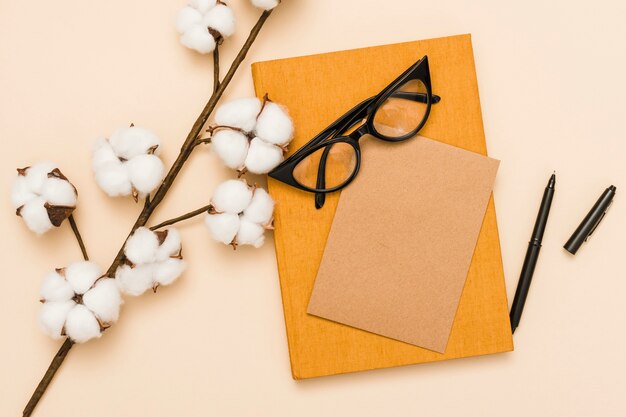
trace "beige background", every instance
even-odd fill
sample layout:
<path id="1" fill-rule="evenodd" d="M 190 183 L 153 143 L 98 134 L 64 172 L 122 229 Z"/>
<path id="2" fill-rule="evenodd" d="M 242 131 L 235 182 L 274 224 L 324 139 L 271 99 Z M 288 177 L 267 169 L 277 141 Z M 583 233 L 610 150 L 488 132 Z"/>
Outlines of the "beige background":
<path id="1" fill-rule="evenodd" d="M 41 416 L 313 416 L 324 415 L 531 416 L 623 416 L 626 412 L 625 273 L 626 206 L 621 196 L 626 185 L 626 48 L 625 3 L 618 1 L 502 1 L 326 0 L 286 0 L 264 30 L 228 95 L 234 97 L 253 94 L 248 64 L 253 61 L 470 32 L 473 37 L 489 155 L 502 160 L 495 191 L 509 299 L 513 293 L 543 187 L 553 169 L 558 173 L 557 191 L 541 257 L 523 320 L 515 336 L 514 353 L 296 382 L 291 379 L 272 243 L 259 250 L 233 250 L 211 242 L 199 220 L 182 226 L 189 269 L 176 286 L 126 302 L 120 322 L 101 339 L 73 349 L 35 414 Z M 15 168 L 46 157 L 57 161 L 80 191 L 78 221 L 93 259 L 107 267 L 140 208 L 129 200 L 109 200 L 96 187 L 89 170 L 89 150 L 94 138 L 131 122 L 154 129 L 164 140 L 165 161 L 171 163 L 183 138 L 210 92 L 211 61 L 179 46 L 171 20 L 184 1 L 33 2 L 0 0 L 0 138 L 4 151 L 0 155 L 0 194 L 4 200 L 0 214 L 2 276 L 0 280 L 0 416 L 18 415 L 59 345 L 41 334 L 36 324 L 38 286 L 45 271 L 81 257 L 68 226 L 37 239 L 15 218 L 8 202 L 8 187 Z M 207 150 L 198 151 L 154 219 L 162 219 L 205 204 L 216 183 L 230 175 Z M 560 248 L 597 197 L 612 182 L 619 188 L 615 204 L 591 241 L 573 258 Z M 223 60 L 229 62 L 258 14 L 245 0 L 230 0 L 238 16 L 239 32 L 225 44 Z"/>

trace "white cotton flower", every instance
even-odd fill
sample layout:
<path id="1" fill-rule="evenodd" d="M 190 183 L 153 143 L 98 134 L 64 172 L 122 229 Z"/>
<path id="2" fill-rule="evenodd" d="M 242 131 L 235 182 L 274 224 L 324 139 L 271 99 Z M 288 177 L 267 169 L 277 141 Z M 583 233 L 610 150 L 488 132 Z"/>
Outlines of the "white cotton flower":
<path id="1" fill-rule="evenodd" d="M 153 278 L 154 274 L 154 269 L 152 264 L 145 265 L 140 265 L 133 267 L 129 265 L 122 265 L 117 269 L 115 278 L 119 288 L 124 294 L 135 296 L 141 295 L 149 289 L 153 288 L 154 282 Z"/>
<path id="2" fill-rule="evenodd" d="M 239 230 L 236 236 L 236 240 L 237 244 L 242 245 L 251 245 L 257 248 L 261 247 L 264 242 L 264 235 L 265 229 L 260 225 L 248 219 L 244 216 L 242 216 Z"/>
<path id="3" fill-rule="evenodd" d="M 32 192 L 38 194 L 42 194 L 42 189 L 49 175 L 56 167 L 54 163 L 48 161 L 44 161 L 33 165 L 25 169 L 25 177 Z"/>
<path id="4" fill-rule="evenodd" d="M 241 132 L 229 129 L 222 129 L 217 131 L 212 135 L 211 140 L 212 149 L 213 149 L 226 166 L 232 169 L 238 169 L 243 168 L 249 147 L 249 139 Z"/>
<path id="5" fill-rule="evenodd" d="M 77 201 L 77 193 L 75 188 L 52 162 L 41 162 L 23 169 L 18 169 L 18 174 L 14 181 L 11 194 L 11 202 L 18 216 L 22 217 L 28 228 L 38 234 L 42 234 L 56 226 L 58 227 L 75 209 Z"/>
<path id="6" fill-rule="evenodd" d="M 293 139 L 294 129 L 293 123 L 286 110 L 283 106 L 273 102 L 267 102 L 257 120 L 255 131 L 256 135 L 268 143 L 281 146 L 288 144 Z"/>
<path id="7" fill-rule="evenodd" d="M 156 260 L 161 262 L 166 260 L 174 256 L 179 256 L 182 248 L 182 242 L 180 234 L 177 229 L 171 228 L 161 232 L 161 236 L 166 236 L 162 238 L 162 242 L 157 249 L 155 256 Z"/>
<path id="8" fill-rule="evenodd" d="M 102 276 L 102 271 L 99 265 L 90 261 L 80 261 L 70 264 L 64 271 L 64 275 L 76 294 L 84 294 L 90 289 L 98 278 Z"/>
<path id="9" fill-rule="evenodd" d="M 66 319 L 69 313 L 76 305 L 75 301 L 69 300 L 64 301 L 52 301 L 43 303 L 40 310 L 39 317 L 39 323 L 42 330 L 45 334 L 55 339 L 61 338 Z"/>
<path id="10" fill-rule="evenodd" d="M 284 160 L 283 151 L 280 147 L 268 143 L 257 137 L 257 138 L 252 139 L 245 162 L 245 166 L 251 173 L 258 174 L 266 174 L 280 164 Z"/>
<path id="11" fill-rule="evenodd" d="M 185 6 L 178 14 L 176 20 L 176 28 L 179 33 L 183 34 L 193 26 L 198 25 L 202 23 L 203 16 L 201 12 L 197 9 L 190 6 Z"/>
<path id="12" fill-rule="evenodd" d="M 85 306 L 81 304 L 77 304 L 68 313 L 65 323 L 65 331 L 68 337 L 70 337 L 75 343 L 83 343 L 91 339 L 101 337 L 101 327 L 93 312 L 92 312 Z"/>
<path id="13" fill-rule="evenodd" d="M 101 335 L 102 330 L 118 319 L 119 311 L 122 301 L 116 282 L 110 278 L 102 278 L 101 269 L 97 264 L 87 261 L 73 262 L 66 268 L 61 268 L 47 274 L 44 278 L 40 292 L 43 302 L 39 317 L 40 326 L 45 333 L 54 338 L 58 338 L 65 334 L 75 342 L 81 343 Z"/>
<path id="14" fill-rule="evenodd" d="M 38 234 L 42 234 L 53 228 L 53 225 L 50 219 L 49 214 L 45 206 L 46 202 L 44 197 L 36 197 L 25 204 L 19 209 L 18 214 L 24 221 L 30 230 Z"/>
<path id="15" fill-rule="evenodd" d="M 124 252 L 125 256 L 134 264 L 142 264 L 151 263 L 156 260 L 156 256 L 159 246 L 159 241 L 157 235 L 149 229 L 145 227 L 140 227 L 129 237 L 125 245 Z"/>
<path id="16" fill-rule="evenodd" d="M 294 137 L 294 128 L 293 123 L 286 110 L 282 105 L 270 101 L 266 96 L 263 103 L 257 98 L 244 98 L 229 101 L 219 107 L 216 112 L 215 121 L 216 125 L 212 129 L 211 143 L 214 150 L 226 166 L 243 172 L 248 171 L 255 174 L 266 174 L 282 162 L 286 147 Z"/>
<path id="17" fill-rule="evenodd" d="M 150 153 L 158 155 L 159 151 L 160 139 L 151 131 L 142 127 L 133 126 L 121 128 L 114 132 L 108 140 L 116 156 L 121 159 L 129 160 L 137 156 Z"/>
<path id="18" fill-rule="evenodd" d="M 130 181 L 135 189 L 137 190 L 140 196 L 144 196 L 148 194 L 158 186 L 164 176 L 164 167 L 162 162 L 157 155 L 143 154 L 130 159 L 126 164 Z"/>
<path id="19" fill-rule="evenodd" d="M 262 104 L 258 98 L 241 98 L 228 101 L 223 104 L 216 110 L 215 117 L 215 121 L 218 125 L 232 127 L 240 129 L 246 132 L 252 132 L 256 125 L 256 119 L 261 110 Z"/>
<path id="20" fill-rule="evenodd" d="M 253 196 L 250 204 L 243 212 L 246 219 L 255 223 L 262 225 L 266 225 L 270 224 L 273 217 L 274 205 L 275 205 L 274 201 L 264 189 L 260 188 L 255 188 Z"/>
<path id="21" fill-rule="evenodd" d="M 231 9 L 224 4 L 216 4 L 214 7 L 207 11 L 202 20 L 202 24 L 215 30 L 220 33 L 224 37 L 230 37 L 235 31 L 235 17 Z"/>
<path id="22" fill-rule="evenodd" d="M 228 213 L 219 213 L 217 214 L 210 214 L 205 217 L 205 223 L 209 231 L 210 236 L 215 240 L 223 243 L 227 245 L 234 241 L 236 235 L 239 229 L 240 219 L 238 214 Z"/>
<path id="23" fill-rule="evenodd" d="M 48 204 L 56 206 L 65 206 L 67 207 L 75 205 L 77 200 L 77 194 L 73 185 L 66 180 L 54 177 L 50 177 L 44 184 L 42 188 L 42 196 Z"/>
<path id="24" fill-rule="evenodd" d="M 113 164 L 113 163 L 121 165 L 121 162 L 109 142 L 106 138 L 98 138 L 94 145 L 92 156 L 92 169 L 96 172 L 100 171 L 109 164 Z"/>
<path id="25" fill-rule="evenodd" d="M 188 48 L 196 51 L 202 54 L 206 54 L 211 52 L 215 49 L 216 45 L 215 39 L 210 33 L 207 28 L 200 25 L 194 25 L 183 33 L 180 39 L 181 44 L 182 44 Z"/>
<path id="26" fill-rule="evenodd" d="M 110 278 L 99 279 L 93 288 L 84 294 L 83 299 L 83 303 L 87 308 L 93 312 L 95 316 L 103 322 L 109 323 L 117 321 L 122 300 L 115 280 Z"/>
<path id="27" fill-rule="evenodd" d="M 183 45 L 200 53 L 204 54 L 212 52 L 215 48 L 218 42 L 220 42 L 225 38 L 231 36 L 235 30 L 235 18 L 231 9 L 226 5 L 215 0 L 191 0 L 189 5 L 180 10 L 176 19 L 176 29 L 181 35 L 180 40 Z"/>
<path id="28" fill-rule="evenodd" d="M 242 180 L 228 180 L 218 185 L 214 192 L 211 202 L 216 211 L 235 214 L 241 213 L 249 205 L 252 198 L 252 192 L 249 186 Z"/>
<path id="29" fill-rule="evenodd" d="M 175 281 L 183 272 L 186 265 L 182 258 L 182 244 L 179 232 L 173 228 L 157 232 L 144 227 L 140 227 L 129 238 L 124 249 L 124 254 L 127 262 L 118 267 L 115 274 L 115 279 L 119 288 L 123 293 L 134 296 L 141 295 L 149 289 L 155 289 L 160 285 L 168 285 Z"/>
<path id="30" fill-rule="evenodd" d="M 22 206 L 31 200 L 39 196 L 38 194 L 31 190 L 31 189 L 25 175 L 18 175 L 15 179 L 13 185 L 11 195 L 11 202 L 14 208 L 18 208 Z"/>
<path id="31" fill-rule="evenodd" d="M 270 10 L 276 7 L 280 4 L 280 0 L 251 0 L 251 3 L 256 7 L 266 10 Z"/>
<path id="32" fill-rule="evenodd" d="M 210 210 L 204 220 L 211 238 L 224 244 L 230 244 L 236 249 L 237 245 L 251 245 L 258 248 L 264 244 L 264 233 L 266 229 L 270 229 L 273 217 L 274 201 L 264 189 L 255 187 L 251 188 L 244 182 L 240 180 L 229 180 L 217 186 L 211 201 L 214 210 Z"/>
<path id="33" fill-rule="evenodd" d="M 162 285 L 169 285 L 172 283 L 182 274 L 186 267 L 185 261 L 181 259 L 169 258 L 164 261 L 158 263 L 154 267 L 154 280 L 157 284 Z"/>
<path id="34" fill-rule="evenodd" d="M 95 176 L 96 182 L 105 193 L 111 197 L 126 196 L 131 194 L 133 188 L 128 171 L 125 164 L 118 160 L 118 161 L 103 165 L 99 170 L 95 171 Z"/>
<path id="35" fill-rule="evenodd" d="M 142 127 L 130 126 L 132 127 L 118 129 L 108 140 L 101 138 L 96 141 L 92 157 L 92 166 L 97 184 L 108 195 L 112 197 L 132 195 L 136 197 L 144 197 L 154 190 L 161 182 L 164 176 L 164 165 L 158 156 L 160 149 L 160 139 L 151 131 Z"/>
<path id="36" fill-rule="evenodd" d="M 72 285 L 66 280 L 64 276 L 60 275 L 58 271 L 50 271 L 44 278 L 40 291 L 40 295 L 42 299 L 55 302 L 69 300 L 75 295 Z"/>

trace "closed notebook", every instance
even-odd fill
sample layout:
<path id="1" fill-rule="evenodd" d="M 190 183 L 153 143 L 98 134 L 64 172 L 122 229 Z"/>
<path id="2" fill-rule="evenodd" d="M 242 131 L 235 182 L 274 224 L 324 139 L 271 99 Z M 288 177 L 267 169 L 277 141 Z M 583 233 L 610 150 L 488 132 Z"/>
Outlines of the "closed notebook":
<path id="1" fill-rule="evenodd" d="M 495 211 L 493 200 L 489 201 L 445 352 L 439 353 L 314 316 L 306 312 L 340 195 L 336 192 L 328 196 L 323 210 L 315 210 L 312 195 L 295 189 L 270 178 L 267 187 L 277 203 L 275 214 L 275 244 L 292 373 L 295 379 L 308 378 L 349 372 L 428 362 L 508 351 L 513 349 Z M 296 126 L 296 135 L 290 147 L 291 153 L 358 102 L 377 93 L 423 55 L 428 55 L 434 92 L 442 97 L 420 134 L 437 141 L 486 155 L 486 147 L 470 35 L 449 37 L 263 62 L 253 64 L 252 71 L 256 93 L 260 97 L 268 92 L 270 98 L 287 106 Z"/>
<path id="2" fill-rule="evenodd" d="M 444 353 L 497 171 L 498 161 L 484 156 L 422 137 L 417 136 L 405 141 L 392 144 L 369 137 L 361 139 L 363 164 L 357 178 L 341 194 L 307 311 L 311 314 L 438 352 Z"/>

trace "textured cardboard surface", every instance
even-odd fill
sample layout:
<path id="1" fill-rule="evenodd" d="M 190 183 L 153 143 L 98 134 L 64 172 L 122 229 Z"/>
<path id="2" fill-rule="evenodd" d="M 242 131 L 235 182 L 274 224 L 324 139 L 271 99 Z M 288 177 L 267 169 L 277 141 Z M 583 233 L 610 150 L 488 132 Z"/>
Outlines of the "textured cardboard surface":
<path id="1" fill-rule="evenodd" d="M 363 164 L 358 176 L 342 193 L 333 222 L 307 311 L 311 314 L 442 353 L 445 349 L 495 178 L 499 161 L 422 137 L 418 136 L 404 142 L 391 144 L 370 137 L 362 143 Z"/>
<path id="2" fill-rule="evenodd" d="M 339 198 L 337 193 L 328 197 L 323 210 L 315 210 L 312 195 L 269 179 L 269 191 L 277 201 L 275 216 L 275 243 L 293 378 L 297 379 L 509 351 L 513 349 L 494 204 L 490 199 L 445 354 L 438 353 L 310 315 L 306 311 Z M 428 55 L 434 92 L 442 97 L 442 101 L 432 111 L 427 124 L 420 133 L 435 140 L 485 155 L 486 149 L 470 35 L 442 38 L 256 63 L 252 67 L 256 93 L 261 96 L 267 92 L 271 98 L 287 105 L 296 125 L 296 136 L 291 146 L 292 151 L 301 146 L 316 133 L 361 100 L 375 94 L 423 55 Z"/>

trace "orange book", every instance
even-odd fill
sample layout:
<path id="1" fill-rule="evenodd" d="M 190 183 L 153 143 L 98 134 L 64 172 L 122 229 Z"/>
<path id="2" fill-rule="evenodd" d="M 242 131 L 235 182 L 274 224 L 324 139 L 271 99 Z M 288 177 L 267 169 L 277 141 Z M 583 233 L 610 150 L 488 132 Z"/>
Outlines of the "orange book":
<path id="1" fill-rule="evenodd" d="M 323 210 L 315 210 L 312 194 L 297 190 L 273 179 L 268 179 L 269 190 L 277 203 L 275 215 L 275 243 L 293 378 L 298 379 L 511 351 L 513 347 L 494 203 L 490 198 L 445 353 L 438 353 L 307 314 L 307 308 L 340 195 L 336 192 L 328 195 Z M 296 136 L 289 148 L 292 153 L 321 130 L 356 104 L 377 93 L 422 56 L 428 55 L 434 93 L 442 97 L 419 135 L 477 153 L 487 155 L 470 34 L 442 38 L 255 63 L 252 68 L 256 94 L 260 97 L 267 93 L 271 99 L 287 106 L 296 126 Z"/>

